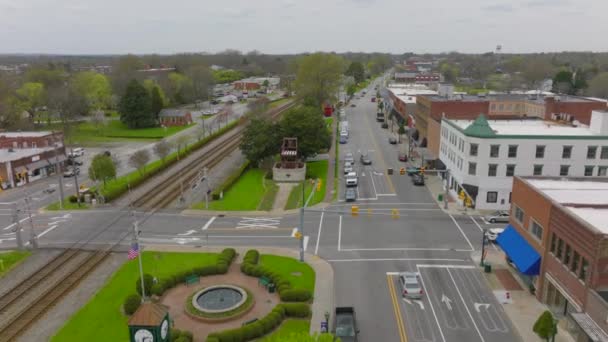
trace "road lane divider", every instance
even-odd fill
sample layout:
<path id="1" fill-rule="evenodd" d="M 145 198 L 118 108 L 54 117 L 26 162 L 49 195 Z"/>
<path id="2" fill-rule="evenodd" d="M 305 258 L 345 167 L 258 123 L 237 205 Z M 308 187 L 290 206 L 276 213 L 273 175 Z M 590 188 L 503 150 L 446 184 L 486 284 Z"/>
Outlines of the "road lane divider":
<path id="1" fill-rule="evenodd" d="M 398 299 L 397 298 L 397 293 L 394 284 L 393 280 L 392 275 L 387 273 L 386 278 L 387 276 L 387 281 L 388 289 L 390 294 L 397 326 L 401 342 L 407 342 L 407 336 L 403 321 Z"/>

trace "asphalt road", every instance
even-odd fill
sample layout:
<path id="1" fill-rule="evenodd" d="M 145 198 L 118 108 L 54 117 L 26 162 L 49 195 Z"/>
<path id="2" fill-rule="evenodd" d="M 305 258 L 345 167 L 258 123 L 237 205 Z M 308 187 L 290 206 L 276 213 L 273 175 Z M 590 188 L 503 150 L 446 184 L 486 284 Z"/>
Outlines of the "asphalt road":
<path id="1" fill-rule="evenodd" d="M 307 252 L 329 260 L 335 271 L 335 306 L 353 306 L 357 312 L 360 341 L 515 341 L 519 339 L 505 313 L 486 283 L 479 267 L 472 262 L 471 256 L 481 250 L 481 228 L 493 227 L 477 217 L 447 215 L 437 206 L 426 188 L 414 186 L 408 176 L 385 174 L 388 167 L 397 168 L 401 165 L 397 158 L 398 146 L 388 144 L 388 132 L 375 122 L 375 104 L 369 101 L 376 91 L 370 90 L 363 99 L 355 100 L 356 108 L 348 107 L 347 114 L 351 131 L 348 144 L 339 146 L 341 155 L 348 149 L 355 153 L 366 150 L 372 161 L 372 166 L 361 166 L 357 159 L 359 182 L 358 216 L 351 215 L 351 203 L 342 202 L 344 188 L 343 179 L 339 180 L 339 201 L 322 210 L 305 212 L 304 220 L 304 245 Z M 78 241 L 94 240 L 95 245 L 115 243 L 120 239 L 123 246 L 129 246 L 134 221 L 138 221 L 142 244 L 179 244 L 200 247 L 202 251 L 207 246 L 277 246 L 298 249 L 299 241 L 292 237 L 300 218 L 296 215 L 279 217 L 263 216 L 238 216 L 186 215 L 170 210 L 155 213 L 122 211 L 113 209 L 63 213 L 34 213 L 32 221 L 22 212 L 19 217 L 25 241 L 29 239 L 32 227 L 38 236 L 41 247 L 67 247 Z M 404 271 L 418 272 L 425 293 L 420 301 L 403 299 L 397 273 Z M 0 249 L 14 248 L 16 241 L 10 210 L 0 205 Z"/>

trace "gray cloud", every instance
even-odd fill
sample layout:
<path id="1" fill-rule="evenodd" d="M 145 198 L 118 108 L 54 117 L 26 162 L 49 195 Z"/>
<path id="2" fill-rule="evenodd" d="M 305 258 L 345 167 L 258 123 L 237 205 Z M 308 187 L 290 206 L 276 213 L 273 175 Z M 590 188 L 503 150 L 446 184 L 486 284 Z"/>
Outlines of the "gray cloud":
<path id="1" fill-rule="evenodd" d="M 569 5 L 571 1 L 567 0 L 533 0 L 525 3 L 524 5 L 528 7 L 554 7 L 558 6 Z"/>
<path id="2" fill-rule="evenodd" d="M 512 12 L 516 9 L 511 5 L 509 4 L 493 4 L 495 5 L 490 5 L 481 7 L 481 9 L 485 11 L 496 12 Z"/>

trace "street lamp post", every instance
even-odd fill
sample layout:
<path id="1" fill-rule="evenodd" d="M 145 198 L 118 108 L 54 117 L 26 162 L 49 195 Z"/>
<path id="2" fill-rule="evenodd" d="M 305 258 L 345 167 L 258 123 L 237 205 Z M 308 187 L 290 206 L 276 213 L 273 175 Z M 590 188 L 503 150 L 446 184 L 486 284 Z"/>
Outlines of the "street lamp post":
<path id="1" fill-rule="evenodd" d="M 486 234 L 487 230 L 483 228 L 482 233 L 482 245 L 480 266 L 482 267 L 486 264 L 484 264 L 485 254 L 485 248 L 487 240 L 487 236 Z"/>
<path id="2" fill-rule="evenodd" d="M 60 144 L 56 143 L 54 144 L 55 150 L 55 155 L 56 159 L 55 172 L 56 170 L 58 176 L 59 190 L 59 203 L 60 209 L 63 209 L 64 192 L 63 191 L 63 181 L 61 169 L 59 162 L 58 149 L 59 145 Z"/>
<path id="3" fill-rule="evenodd" d="M 304 230 L 304 218 L 305 196 L 305 188 L 306 180 L 305 180 L 303 181 L 302 182 L 302 205 L 300 209 L 300 227 L 299 231 L 301 235 L 300 236 L 300 249 L 299 258 L 300 262 L 304 262 Z"/>

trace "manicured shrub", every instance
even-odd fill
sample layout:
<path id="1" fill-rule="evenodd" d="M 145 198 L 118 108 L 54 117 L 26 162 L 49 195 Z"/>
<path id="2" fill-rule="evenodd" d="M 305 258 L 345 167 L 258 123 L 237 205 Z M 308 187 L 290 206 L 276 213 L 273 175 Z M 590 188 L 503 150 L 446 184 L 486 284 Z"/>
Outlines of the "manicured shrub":
<path id="1" fill-rule="evenodd" d="M 159 282 L 155 284 L 154 283 L 151 289 L 151 294 L 153 295 L 160 296 L 164 293 L 165 289 L 163 286 L 163 283 Z"/>
<path id="2" fill-rule="evenodd" d="M 284 308 L 286 316 L 291 317 L 297 317 L 299 318 L 306 317 L 310 316 L 311 312 L 310 307 L 308 304 L 304 303 L 282 303 L 284 304 L 279 304 Z"/>
<path id="3" fill-rule="evenodd" d="M 151 294 L 151 290 L 153 283 L 153 277 L 149 274 L 144 274 L 143 278 L 144 280 L 144 287 L 146 295 L 147 295 Z M 138 278 L 135 285 L 136 287 L 136 291 L 141 295 L 142 295 L 141 288 L 141 277 L 138 277 Z"/>
<path id="4" fill-rule="evenodd" d="M 128 296 L 125 300 L 123 304 L 123 309 L 125 313 L 126 314 L 130 316 L 131 315 L 136 312 L 139 307 L 141 304 L 141 296 L 137 294 L 133 294 Z"/>
<path id="5" fill-rule="evenodd" d="M 193 341 L 193 333 L 190 331 L 186 330 L 182 330 L 181 332 L 181 336 L 186 338 L 189 342 Z"/>
<path id="6" fill-rule="evenodd" d="M 217 333 L 212 333 L 214 334 L 209 334 L 206 340 L 206 342 L 220 342 L 219 337 Z"/>
<path id="7" fill-rule="evenodd" d="M 312 296 L 311 292 L 305 289 L 288 289 L 281 292 L 280 293 L 280 297 L 282 301 L 287 302 L 300 302 L 309 301 L 312 297 Z"/>
<path id="8" fill-rule="evenodd" d="M 173 340 L 175 342 L 190 342 L 192 341 L 187 338 L 183 336 L 181 336 Z"/>

